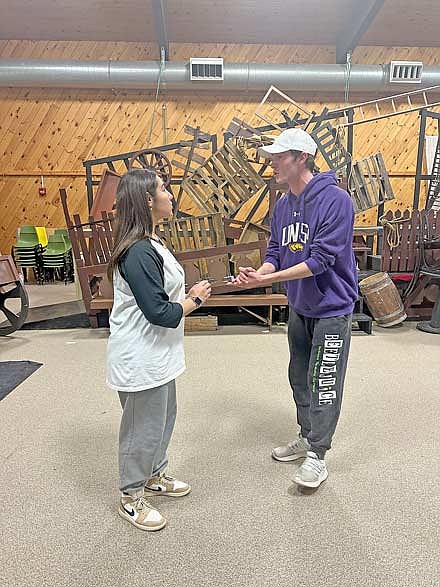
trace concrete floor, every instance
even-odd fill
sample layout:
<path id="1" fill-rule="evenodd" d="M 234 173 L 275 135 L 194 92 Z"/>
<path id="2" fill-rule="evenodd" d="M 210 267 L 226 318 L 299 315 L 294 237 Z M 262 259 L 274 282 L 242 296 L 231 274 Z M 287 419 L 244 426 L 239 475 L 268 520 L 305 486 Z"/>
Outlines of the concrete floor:
<path id="1" fill-rule="evenodd" d="M 154 535 L 140 532 L 117 516 L 117 438 L 120 409 L 115 393 L 105 389 L 106 330 L 21 331 L 0 340 L 0 360 L 34 360 L 45 364 L 0 403 L 1 513 L 0 585 L 11 587 L 183 586 L 207 586 L 426 587 L 440 583 L 440 456 L 440 337 L 421 333 L 411 323 L 392 330 L 375 330 L 373 336 L 354 335 L 341 420 L 327 461 L 331 476 L 317 492 L 302 493 L 290 482 L 297 465 L 276 463 L 269 457 L 272 446 L 292 438 L 296 430 L 286 375 L 287 345 L 283 328 L 264 334 L 260 327 L 222 329 L 217 333 L 186 336 L 188 370 L 178 381 L 180 410 L 171 449 L 171 472 L 193 484 L 193 493 L 179 501 L 158 497 L 153 500 L 169 521 L 166 529 Z"/>
<path id="2" fill-rule="evenodd" d="M 32 284 L 26 284 L 25 286 L 29 299 L 29 308 L 26 320 L 26 324 L 77 314 L 84 313 L 85 309 L 82 301 L 81 292 L 78 284 L 74 283 L 55 282 L 42 285 Z M 11 298 L 7 302 L 6 307 L 17 314 L 21 310 L 21 305 L 20 300 Z M 0 311 L 0 326 L 7 324 L 5 317 Z"/>
<path id="3" fill-rule="evenodd" d="M 81 293 L 76 283 L 69 283 L 65 285 L 64 282 L 56 282 L 54 283 L 46 283 L 43 285 L 30 284 L 25 286 L 28 292 L 30 305 L 28 306 L 32 308 L 61 303 L 75 301 L 81 299 Z"/>

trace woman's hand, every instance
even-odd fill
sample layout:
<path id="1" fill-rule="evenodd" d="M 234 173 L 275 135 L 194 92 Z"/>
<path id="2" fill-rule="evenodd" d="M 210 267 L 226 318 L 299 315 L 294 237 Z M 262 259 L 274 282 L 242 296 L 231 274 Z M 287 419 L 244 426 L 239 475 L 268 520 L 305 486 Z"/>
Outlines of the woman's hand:
<path id="1" fill-rule="evenodd" d="M 199 297 L 205 303 L 211 294 L 211 286 L 210 282 L 206 280 L 202 280 L 194 285 L 188 292 L 188 297 Z"/>

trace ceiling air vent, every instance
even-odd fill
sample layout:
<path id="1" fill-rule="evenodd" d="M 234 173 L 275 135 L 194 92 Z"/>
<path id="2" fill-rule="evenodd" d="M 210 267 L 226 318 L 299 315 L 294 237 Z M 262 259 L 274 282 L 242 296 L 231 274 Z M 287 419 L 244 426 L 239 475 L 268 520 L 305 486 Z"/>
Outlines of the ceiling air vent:
<path id="1" fill-rule="evenodd" d="M 220 81 L 224 79 L 223 74 L 223 58 L 190 58 L 190 80 L 201 81 L 205 80 L 208 81 Z"/>
<path id="2" fill-rule="evenodd" d="M 390 83 L 421 83 L 423 64 L 422 62 L 402 61 L 391 61 L 390 70 Z"/>

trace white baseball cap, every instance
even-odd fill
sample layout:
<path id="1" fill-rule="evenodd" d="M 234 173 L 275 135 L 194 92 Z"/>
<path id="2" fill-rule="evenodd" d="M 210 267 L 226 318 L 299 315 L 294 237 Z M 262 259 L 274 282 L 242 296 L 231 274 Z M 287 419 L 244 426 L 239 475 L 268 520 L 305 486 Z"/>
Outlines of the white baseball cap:
<path id="1" fill-rule="evenodd" d="M 262 147 L 258 150 L 261 155 L 266 158 L 271 158 L 272 155 L 289 151 L 294 150 L 307 153 L 314 156 L 316 153 L 317 145 L 313 139 L 308 133 L 301 129 L 295 128 L 291 128 L 282 132 L 275 140 L 273 144 Z"/>

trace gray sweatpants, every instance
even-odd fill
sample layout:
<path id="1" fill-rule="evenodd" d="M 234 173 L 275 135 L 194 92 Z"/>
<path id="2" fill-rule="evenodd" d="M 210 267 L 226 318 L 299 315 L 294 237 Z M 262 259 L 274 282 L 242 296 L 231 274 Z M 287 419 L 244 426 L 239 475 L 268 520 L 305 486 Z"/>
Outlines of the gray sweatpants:
<path id="1" fill-rule="evenodd" d="M 290 307 L 289 312 L 288 337 L 290 353 L 289 378 L 297 411 L 297 421 L 301 429 L 301 435 L 309 441 L 312 449 L 322 460 L 330 446 L 340 414 L 343 392 L 343 388 L 350 346 L 352 315 L 315 319 L 301 316 Z"/>
<path id="2" fill-rule="evenodd" d="M 167 451 L 174 427 L 177 409 L 175 379 L 165 385 L 155 388 L 137 392 L 118 392 L 123 411 L 120 427 L 119 438 L 119 457 L 120 491 L 130 494 L 138 492 L 148 480 L 165 469 L 168 462 Z"/>

